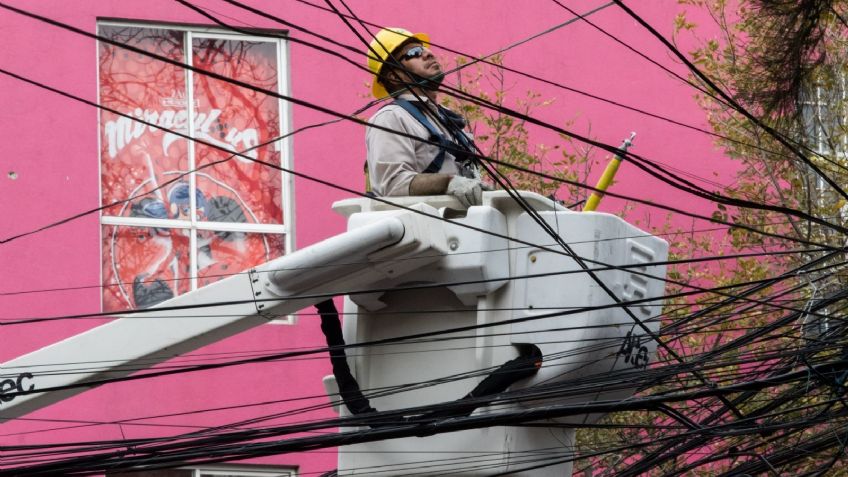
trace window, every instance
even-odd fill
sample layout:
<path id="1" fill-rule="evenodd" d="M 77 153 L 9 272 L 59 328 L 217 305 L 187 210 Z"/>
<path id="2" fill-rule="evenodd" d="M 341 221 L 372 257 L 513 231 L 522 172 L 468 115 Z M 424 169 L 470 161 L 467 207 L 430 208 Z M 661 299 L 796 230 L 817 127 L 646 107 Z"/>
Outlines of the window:
<path id="1" fill-rule="evenodd" d="M 106 477 L 213 477 L 296 477 L 296 471 L 291 468 L 281 468 L 262 466 L 245 465 L 241 466 L 229 465 L 219 465 L 221 466 L 194 468 L 182 468 L 162 470 L 132 471 L 122 471 L 114 473 L 107 472 Z"/>
<path id="2" fill-rule="evenodd" d="M 220 467 L 216 468 L 206 468 L 194 469 L 194 473 L 192 477 L 295 477 L 296 474 L 291 470 L 284 471 L 270 470 L 250 470 L 233 467 Z"/>
<path id="3" fill-rule="evenodd" d="M 809 147 L 819 154 L 826 155 L 834 154 L 841 157 L 848 151 L 848 135 L 846 135 L 846 100 L 848 100 L 845 73 L 837 71 L 828 71 L 819 78 L 816 84 L 809 86 L 802 91 L 800 100 L 804 135 Z"/>
<path id="4" fill-rule="evenodd" d="M 290 130 L 287 104 L 271 96 L 197 73 L 102 41 L 98 47 L 99 100 L 101 105 L 205 142 L 190 141 L 177 135 L 101 109 L 99 125 L 102 215 L 101 213 L 103 311 L 145 308 L 278 257 L 292 248 L 292 185 L 290 177 L 255 160 L 291 168 L 290 141 L 273 139 Z M 285 42 L 277 39 L 228 34 L 211 30 L 189 30 L 158 26 L 100 23 L 99 35 L 172 60 L 224 75 L 266 90 L 287 92 Z M 231 155 L 235 152 L 243 152 L 248 158 Z"/>
<path id="5" fill-rule="evenodd" d="M 818 71 L 815 81 L 807 85 L 801 92 L 799 100 L 801 113 L 802 139 L 811 150 L 825 158 L 821 159 L 811 154 L 811 158 L 838 182 L 842 180 L 834 175 L 838 172 L 838 168 L 826 162 L 844 164 L 848 156 L 848 81 L 845 68 L 827 66 Z M 807 176 L 814 181 L 814 189 L 809 192 L 813 199 L 812 205 L 819 209 L 819 213 L 825 216 L 833 216 L 837 208 L 843 221 L 848 221 L 848 206 L 820 174 L 815 173 L 810 169 Z"/>

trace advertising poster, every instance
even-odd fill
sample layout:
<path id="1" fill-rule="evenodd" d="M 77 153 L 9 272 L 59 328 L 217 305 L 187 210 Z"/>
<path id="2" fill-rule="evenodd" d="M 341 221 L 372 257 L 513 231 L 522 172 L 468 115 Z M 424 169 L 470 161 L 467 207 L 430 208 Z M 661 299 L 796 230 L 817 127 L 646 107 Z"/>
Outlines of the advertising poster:
<path id="1" fill-rule="evenodd" d="M 100 104 L 151 124 L 149 125 L 106 111 L 100 111 L 100 152 L 102 201 L 103 292 L 104 312 L 148 307 L 191 290 L 194 276 L 198 288 L 279 256 L 284 252 L 284 235 L 238 231 L 238 224 L 283 225 L 282 173 L 270 165 L 281 165 L 279 142 L 258 146 L 280 135 L 279 101 L 272 96 L 209 77 L 145 55 L 102 42 L 99 47 Z M 278 91 L 278 43 L 195 36 L 189 46 L 186 33 L 178 30 L 121 26 L 101 26 L 100 35 L 185 64 L 190 51 L 193 66 L 248 83 L 261 89 Z M 191 136 L 201 141 L 193 144 L 178 134 L 189 134 L 191 124 Z M 191 234 L 196 234 L 195 255 L 192 259 Z M 126 219 L 116 226 L 109 217 Z M 215 223 L 235 224 L 218 230 Z M 232 155 L 241 151 L 246 157 Z"/>

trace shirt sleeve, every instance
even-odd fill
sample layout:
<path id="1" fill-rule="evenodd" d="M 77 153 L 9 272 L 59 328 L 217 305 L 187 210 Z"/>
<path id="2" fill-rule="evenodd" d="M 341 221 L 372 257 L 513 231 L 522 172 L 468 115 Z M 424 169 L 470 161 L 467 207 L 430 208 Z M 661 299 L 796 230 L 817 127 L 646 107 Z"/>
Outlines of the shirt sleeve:
<path id="1" fill-rule="evenodd" d="M 416 155 L 414 139 L 369 126 L 366 135 L 367 158 L 370 180 L 375 193 L 382 196 L 409 196 L 409 183 L 420 172 L 416 168 Z M 416 134 L 409 131 L 396 112 L 391 109 L 385 109 L 380 111 L 369 120 L 370 124 L 407 134 Z"/>

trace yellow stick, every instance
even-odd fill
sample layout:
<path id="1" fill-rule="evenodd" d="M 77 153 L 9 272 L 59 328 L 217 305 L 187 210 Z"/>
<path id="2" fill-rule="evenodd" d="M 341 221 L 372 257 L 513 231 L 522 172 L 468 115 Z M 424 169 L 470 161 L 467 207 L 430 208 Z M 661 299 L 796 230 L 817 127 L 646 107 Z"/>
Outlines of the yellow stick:
<path id="1" fill-rule="evenodd" d="M 612 182 L 617 171 L 623 159 L 619 155 L 615 155 L 606 167 L 604 172 L 595 187 L 596 191 L 593 191 L 583 208 L 582 212 L 595 211 L 604 193 Z M 618 151 L 624 153 L 632 145 L 632 141 L 637 133 L 633 132 L 629 138 L 624 140 Z"/>

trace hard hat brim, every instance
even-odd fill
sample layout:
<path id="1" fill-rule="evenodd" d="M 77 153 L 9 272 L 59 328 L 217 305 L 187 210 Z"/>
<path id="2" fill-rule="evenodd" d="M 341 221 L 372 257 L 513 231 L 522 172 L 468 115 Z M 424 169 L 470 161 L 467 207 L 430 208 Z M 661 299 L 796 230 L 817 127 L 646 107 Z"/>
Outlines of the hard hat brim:
<path id="1" fill-rule="evenodd" d="M 374 98 L 381 99 L 390 95 L 382 84 L 378 81 L 379 71 L 372 79 L 372 94 Z M 410 39 L 417 39 L 425 46 L 430 46 L 430 36 L 424 33 L 415 33 L 410 36 Z M 397 47 L 403 46 L 403 42 L 402 44 Z M 406 40 L 405 43 L 410 40 Z"/>

